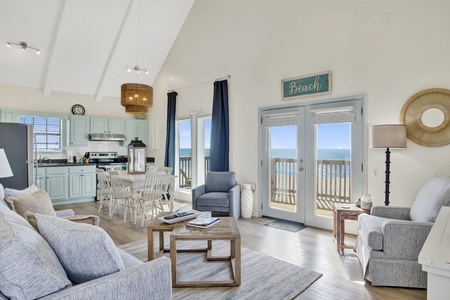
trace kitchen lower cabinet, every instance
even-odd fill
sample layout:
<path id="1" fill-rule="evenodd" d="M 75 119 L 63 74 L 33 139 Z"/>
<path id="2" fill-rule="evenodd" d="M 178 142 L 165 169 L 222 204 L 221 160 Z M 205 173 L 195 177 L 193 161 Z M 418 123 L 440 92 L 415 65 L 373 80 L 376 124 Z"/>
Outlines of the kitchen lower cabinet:
<path id="1" fill-rule="evenodd" d="M 51 199 L 53 203 L 57 202 L 61 200 L 67 200 L 68 196 L 68 167 L 49 167 L 45 168 L 39 167 L 37 174 L 37 187 L 45 190 Z"/>
<path id="2" fill-rule="evenodd" d="M 95 197 L 96 193 L 96 181 L 95 166 L 75 166 L 69 168 L 69 199 L 78 198 Z"/>
<path id="3" fill-rule="evenodd" d="M 41 189 L 45 190 L 51 198 L 53 205 L 68 204 L 93 201 L 95 200 L 96 192 L 96 182 L 95 165 L 87 165 L 83 166 L 73 166 L 51 167 L 38 167 L 36 175 L 36 186 Z"/>

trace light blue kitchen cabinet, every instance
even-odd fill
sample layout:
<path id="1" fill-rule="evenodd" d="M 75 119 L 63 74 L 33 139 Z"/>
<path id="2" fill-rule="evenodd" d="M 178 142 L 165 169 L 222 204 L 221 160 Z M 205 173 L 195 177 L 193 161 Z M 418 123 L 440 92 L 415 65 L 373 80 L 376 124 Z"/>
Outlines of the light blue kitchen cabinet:
<path id="1" fill-rule="evenodd" d="M 96 193 L 96 182 L 95 165 L 86 165 L 84 166 L 77 166 L 69 167 L 69 198 L 70 200 L 78 198 L 90 198 L 95 197 Z"/>
<path id="2" fill-rule="evenodd" d="M 0 112 L 0 121 L 2 122 L 15 123 L 19 122 L 17 120 L 17 115 L 16 111 L 10 110 L 6 110 L 2 109 Z"/>
<path id="3" fill-rule="evenodd" d="M 90 133 L 106 133 L 121 134 L 125 134 L 125 120 L 123 119 L 106 118 L 100 117 L 91 117 L 90 122 Z"/>
<path id="4" fill-rule="evenodd" d="M 68 197 L 68 167 L 48 167 L 44 168 L 38 168 L 38 177 L 40 173 L 44 178 L 40 180 L 38 187 L 45 188 L 46 191 L 54 204 L 61 200 L 66 200 Z"/>
<path id="5" fill-rule="evenodd" d="M 95 165 L 86 165 L 84 166 L 69 167 L 69 199 L 72 200 L 78 198 L 84 198 L 95 197 L 96 191 L 96 186 Z"/>
<path id="6" fill-rule="evenodd" d="M 129 119 L 125 119 L 125 126 L 126 132 L 125 134 L 127 139 L 126 141 L 127 145 L 133 140 L 137 137 L 148 147 L 149 147 L 149 125 L 148 120 Z"/>
<path id="7" fill-rule="evenodd" d="M 90 121 L 90 117 L 84 116 L 77 116 L 73 115 L 75 116 L 69 116 L 70 128 L 69 146 L 84 146 L 88 145 L 89 142 L 88 137 Z"/>

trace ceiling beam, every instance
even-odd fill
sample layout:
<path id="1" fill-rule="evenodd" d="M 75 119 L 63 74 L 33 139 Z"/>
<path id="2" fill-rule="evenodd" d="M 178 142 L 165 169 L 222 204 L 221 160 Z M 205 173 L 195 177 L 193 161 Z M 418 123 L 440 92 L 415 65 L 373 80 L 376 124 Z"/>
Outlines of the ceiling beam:
<path id="1" fill-rule="evenodd" d="M 68 15 L 74 2 L 75 1 L 69 1 L 63 0 L 61 6 L 60 17 L 55 28 L 55 32 L 54 32 L 50 50 L 48 53 L 46 67 L 44 67 L 43 82 L 42 86 L 44 96 L 50 95 L 53 89 L 55 76 L 56 76 L 56 67 L 58 59 L 61 55 L 61 50 L 63 42 L 63 37 L 66 32 L 68 28 L 68 22 L 64 20 L 69 20 Z"/>
<path id="2" fill-rule="evenodd" d="M 131 9 L 136 1 L 137 0 L 130 0 L 126 13 L 125 13 L 120 27 L 118 31 L 114 42 L 111 48 L 107 61 L 103 70 L 102 75 L 98 84 L 96 91 L 95 99 L 98 102 L 102 101 L 104 93 L 104 89 L 105 79 L 111 66 L 111 63 L 116 51 L 118 44 L 122 37 L 125 26 L 128 20 L 130 15 Z"/>

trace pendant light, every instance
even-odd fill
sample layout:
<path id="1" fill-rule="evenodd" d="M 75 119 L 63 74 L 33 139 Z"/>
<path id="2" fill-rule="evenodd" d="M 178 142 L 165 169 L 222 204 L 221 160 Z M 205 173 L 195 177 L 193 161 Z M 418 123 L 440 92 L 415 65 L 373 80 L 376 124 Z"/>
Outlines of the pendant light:
<path id="1" fill-rule="evenodd" d="M 130 72 L 133 70 L 136 72 L 137 82 L 135 83 L 125 83 L 121 85 L 121 105 L 125 107 L 126 114 L 127 113 L 138 115 L 144 115 L 148 113 L 148 109 L 153 105 L 153 88 L 148 85 L 138 83 L 140 71 L 144 71 L 146 75 L 148 73 L 147 69 L 142 69 L 137 65 L 132 69 L 127 66 L 127 71 Z M 139 59 L 139 20 L 140 0 L 138 0 L 137 9 L 137 62 Z"/>

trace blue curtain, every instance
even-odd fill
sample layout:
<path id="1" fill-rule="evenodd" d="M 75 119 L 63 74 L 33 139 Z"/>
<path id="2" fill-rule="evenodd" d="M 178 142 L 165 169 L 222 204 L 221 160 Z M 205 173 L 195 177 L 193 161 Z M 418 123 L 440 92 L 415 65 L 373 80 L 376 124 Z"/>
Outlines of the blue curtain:
<path id="1" fill-rule="evenodd" d="M 175 160 L 175 137 L 176 115 L 176 99 L 177 93 L 175 92 L 168 93 L 167 115 L 166 138 L 165 157 L 164 166 L 168 167 L 172 167 L 172 174 L 174 174 Z"/>
<path id="2" fill-rule="evenodd" d="M 214 82 L 214 88 L 213 103 L 211 125 L 210 157 L 210 171 L 229 171 L 229 119 L 228 96 L 228 87 L 227 80 Z"/>

